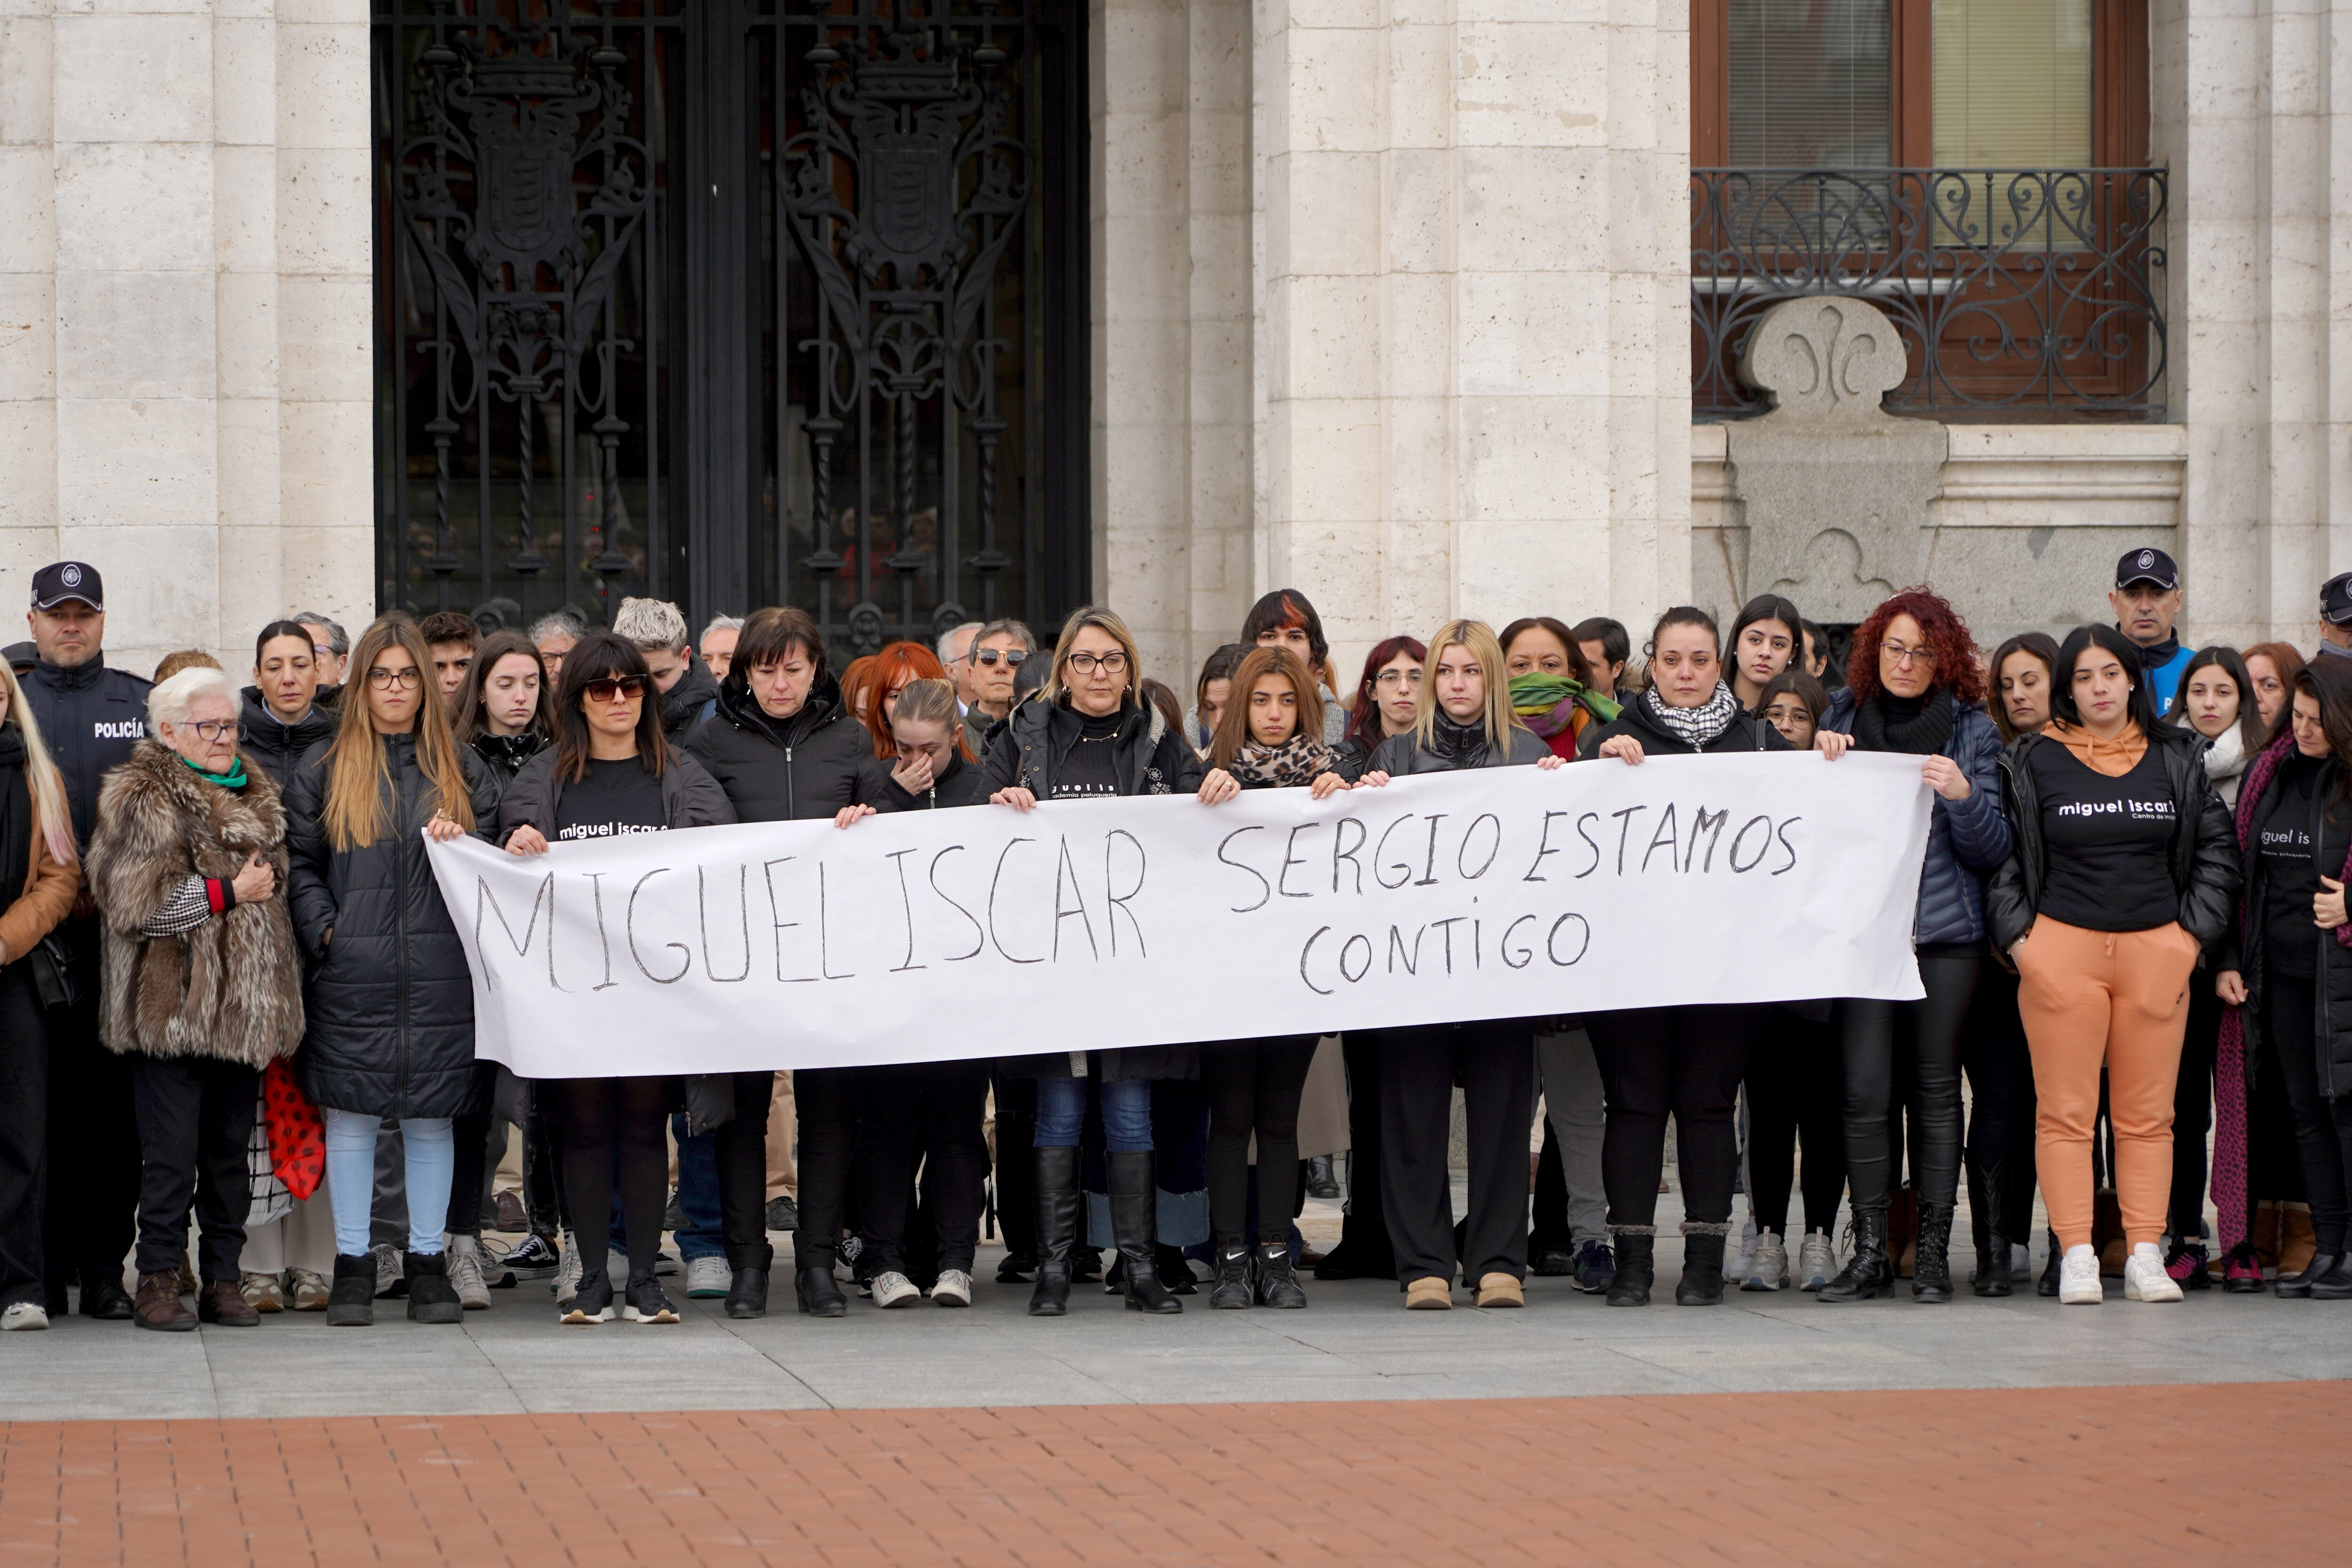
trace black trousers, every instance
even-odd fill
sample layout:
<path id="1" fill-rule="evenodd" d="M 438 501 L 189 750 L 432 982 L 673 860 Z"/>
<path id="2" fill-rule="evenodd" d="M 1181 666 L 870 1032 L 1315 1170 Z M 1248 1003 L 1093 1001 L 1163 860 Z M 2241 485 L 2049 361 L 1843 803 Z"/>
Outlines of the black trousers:
<path id="1" fill-rule="evenodd" d="M 1009 1076 L 997 1068 L 991 1072 L 995 1117 L 995 1205 L 998 1227 L 1009 1258 L 1034 1262 L 1037 1254 L 1036 1172 L 1034 1150 L 1037 1091 L 1035 1079 Z"/>
<path id="2" fill-rule="evenodd" d="M 488 1159 L 496 1114 L 495 1097 L 499 1068 L 496 1062 L 478 1061 L 467 1109 L 453 1118 L 453 1176 L 444 1229 L 453 1235 L 479 1236 L 487 1192 L 486 1184 L 492 1167 Z"/>
<path id="3" fill-rule="evenodd" d="M 982 1122 L 992 1064 L 987 1059 L 898 1064 L 857 1068 L 857 1101 L 861 1113 L 856 1142 L 856 1208 L 866 1249 L 859 1266 L 874 1272 L 907 1270 L 907 1218 L 913 1210 L 917 1170 L 921 1166 L 924 1205 L 938 1237 L 938 1268 L 971 1271 L 976 1254 L 989 1161 Z"/>
<path id="4" fill-rule="evenodd" d="M 612 1194 L 617 1148 L 622 1207 L 631 1280 L 651 1278 L 658 1258 L 667 1190 L 667 1121 L 679 1091 L 675 1077 L 640 1077 L 554 1080 L 547 1085 L 560 1098 L 566 1188 L 573 1207 L 574 1234 L 586 1270 L 603 1268 L 611 1242 Z"/>
<path id="5" fill-rule="evenodd" d="M 1239 1241 L 1246 1230 L 1250 1142 L 1255 1133 L 1259 1177 L 1260 1237 L 1282 1235 L 1297 1207 L 1299 1172 L 1297 1122 L 1304 1085 L 1318 1045 L 1318 1037 L 1307 1035 L 1218 1042 L 1200 1047 L 1200 1078 L 1208 1100 L 1207 1183 L 1213 1238 L 1221 1246 Z"/>
<path id="6" fill-rule="evenodd" d="M 570 1227 L 571 1215 L 562 1183 L 561 1115 L 554 1092 L 530 1080 L 520 1080 L 523 1093 L 521 1126 L 524 1140 L 522 1154 L 523 1194 L 527 1222 L 533 1235 L 551 1238 Z"/>
<path id="7" fill-rule="evenodd" d="M 192 1206 L 202 1224 L 197 1253 L 200 1278 L 206 1282 L 237 1282 L 252 1194 L 247 1151 L 257 1116 L 259 1074 L 240 1064 L 204 1058 L 129 1057 L 142 1154 L 136 1268 L 139 1274 L 177 1272 L 187 1238 Z"/>
<path id="8" fill-rule="evenodd" d="M 2200 969 L 2190 979 L 2190 1001 L 2176 1093 L 2173 1134 L 2173 1175 L 2169 1212 L 2171 1231 L 2178 1239 L 2193 1240 L 2200 1235 L 2208 1179 L 2207 1140 L 2212 1122 L 2215 1062 L 2219 1032 L 2224 1008 L 2215 992 L 2213 973 Z"/>
<path id="9" fill-rule="evenodd" d="M 2343 1254 L 2352 1220 L 2352 1095 L 2328 1097 L 2323 1091 L 2317 1064 L 2315 979 L 2268 973 L 2263 976 L 2263 1045 L 2267 1055 L 2276 1061 L 2293 1116 L 2296 1145 L 2318 1253 Z"/>
<path id="10" fill-rule="evenodd" d="M 1487 1020 L 1381 1031 L 1380 1059 L 1381 1204 L 1400 1280 L 1453 1278 L 1457 1262 L 1468 1281 L 1499 1271 L 1524 1279 L 1527 1266 L 1528 1143 L 1534 1098 L 1533 1032 L 1527 1020 Z M 1451 1089 L 1458 1079 L 1465 1092 L 1469 1162 L 1467 1232 L 1457 1257 L 1449 1173 Z"/>
<path id="11" fill-rule="evenodd" d="M 1898 1051 L 1911 1065 L 1913 1122 L 1911 1168 L 1922 1203 L 1956 1205 L 1961 1146 L 1960 1043 L 1983 953 L 1973 944 L 1937 944 L 1918 949 L 1917 963 L 1926 996 L 1916 1003 L 1851 998 L 1843 1005 L 1846 1158 L 1854 1209 L 1883 1211 L 1889 1205 L 1895 1167 L 1887 1119 L 1897 1104 L 1893 1095 Z"/>
<path id="12" fill-rule="evenodd" d="M 1825 1231 L 1832 1226 L 1846 1182 L 1843 1119 L 1843 1055 L 1833 1019 L 1808 1019 L 1780 1005 L 1764 1008 L 1745 1075 L 1750 1121 L 1748 1146 L 1750 1204 L 1758 1230 L 1786 1236 L 1790 1196 L 1797 1176 L 1796 1150 L 1801 1138 L 1804 1230 Z"/>
<path id="13" fill-rule="evenodd" d="M 131 1058 L 110 1051 L 99 1039 L 99 974 L 97 921 L 68 921 L 77 952 L 88 955 L 74 965 L 78 1004 L 49 1013 L 48 1162 L 45 1207 L 46 1282 L 54 1301 L 61 1305 L 67 1281 L 118 1283 L 124 1257 L 131 1248 L 142 1185 L 141 1142 L 131 1081 Z"/>
<path id="14" fill-rule="evenodd" d="M 1689 1005 L 1591 1013 L 1585 1018 L 1603 1081 L 1606 1107 L 1602 1171 L 1612 1228 L 1641 1230 L 1654 1226 L 1667 1116 L 1675 1119 L 1686 1224 L 1727 1225 L 1738 1164 L 1733 1110 L 1764 1008 L 1753 1005 Z"/>
<path id="15" fill-rule="evenodd" d="M 17 961 L 0 970 L 0 1309 L 22 1301 L 44 1301 L 43 1214 L 47 1162 L 49 1052 L 47 1019 L 27 964 Z"/>
<path id="16" fill-rule="evenodd" d="M 796 1069 L 793 1087 L 798 1135 L 799 1226 L 794 1238 L 795 1269 L 832 1268 L 848 1215 L 856 1129 L 856 1069 L 848 1068 Z M 722 1200 L 728 1178 L 722 1163 Z M 764 1141 L 761 1179 L 764 1192 Z"/>
<path id="17" fill-rule="evenodd" d="M 772 1268 L 772 1248 L 766 1237 L 767 1139 L 775 1074 L 770 1069 L 732 1074 L 735 1108 L 734 1117 L 715 1130 L 713 1149 L 721 1213 L 721 1227 L 730 1269 Z M 803 1077 L 795 1074 L 795 1094 Z"/>
<path id="18" fill-rule="evenodd" d="M 1357 1277 L 1380 1278 L 1394 1274 L 1394 1256 L 1386 1224 L 1382 1194 L 1382 1162 L 1381 1071 L 1382 1030 L 1352 1030 L 1342 1036 L 1342 1052 L 1348 1084 L 1349 1134 L 1348 1199 L 1343 1215 L 1341 1240 L 1334 1252 Z"/>
<path id="19" fill-rule="evenodd" d="M 1998 1165 L 2002 1171 L 2002 1234 L 2018 1243 L 2027 1241 L 2033 1233 L 2032 1205 L 2035 1184 L 2035 1126 L 2038 1102 L 2030 1052 L 2018 1007 L 2019 977 L 2013 972 L 1990 963 L 1982 966 L 1963 1045 L 1963 1060 L 1973 1106 L 1966 1134 L 1966 1156 L 1970 1168 L 1979 1174 Z M 1983 1216 L 1975 1216 L 1974 1226 L 1981 1235 Z"/>

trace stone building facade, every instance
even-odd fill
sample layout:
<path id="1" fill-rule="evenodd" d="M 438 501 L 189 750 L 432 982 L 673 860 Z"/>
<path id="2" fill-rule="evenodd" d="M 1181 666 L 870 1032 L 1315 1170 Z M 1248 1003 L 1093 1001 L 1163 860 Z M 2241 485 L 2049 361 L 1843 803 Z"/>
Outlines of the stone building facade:
<path id="1" fill-rule="evenodd" d="M 1344 663 L 1380 636 L 1463 614 L 1646 616 L 1684 598 L 1726 610 L 1773 577 L 1824 622 L 1853 620 L 1877 586 L 1924 574 L 1959 601 L 1986 637 L 2092 614 L 2125 544 L 2162 542 L 2183 560 L 2194 639 L 2308 638 L 2316 584 L 2352 552 L 2352 0 L 2148 0 L 2131 33 L 2144 100 L 2107 95 L 2165 180 L 2161 223 L 2137 243 L 2160 249 L 2161 374 L 2129 410 L 1889 415 L 1871 405 L 1814 421 L 1786 384 L 1773 413 L 1735 421 L 1694 407 L 1694 139 L 1713 135 L 1707 35 L 1740 0 L 1089 0 L 1067 13 L 1081 92 L 1062 130 L 1032 127 L 1033 152 L 1083 135 L 1083 201 L 1016 215 L 1049 247 L 1052 224 L 1083 224 L 1083 278 L 1060 274 L 1023 330 L 1067 303 L 1083 363 L 1055 406 L 942 415 L 943 485 L 971 487 L 1029 426 L 1068 414 L 1068 495 L 1031 473 L 1021 493 L 1069 563 L 1061 599 L 1096 595 L 1127 611 L 1160 671 L 1184 676 L 1266 586 L 1297 585 L 1322 605 Z M 415 343 L 387 353 L 386 310 L 428 318 L 456 297 L 399 273 L 382 122 L 429 60 L 386 50 L 383 0 L 0 0 L 0 574 L 19 584 L 40 561 L 75 554 L 107 572 L 120 657 L 135 667 L 173 646 L 214 647 L 234 664 L 250 627 L 290 608 L 323 608 L 351 624 L 433 587 L 433 527 L 412 521 L 415 557 L 386 553 L 392 489 L 428 510 L 436 482 L 427 423 L 387 421 L 388 385 L 414 373 Z M 743 608 L 811 561 L 843 601 L 857 584 L 887 627 L 922 581 L 914 556 L 975 548 L 906 483 L 866 505 L 892 530 L 836 549 L 823 487 L 799 453 L 827 427 L 796 390 L 740 437 L 752 477 L 694 480 L 692 453 L 735 413 L 684 368 L 646 386 L 625 423 L 668 419 L 672 531 L 603 580 L 656 587 L 702 613 Z M 615 554 L 626 448 L 535 382 L 509 434 L 580 580 Z M 682 126 L 707 110 L 691 72 L 634 89 Z M 726 531 L 813 509 L 817 535 L 791 550 Z M 1888 0 L 1896 26 L 1954 26 L 1967 0 Z M 906 623 L 978 604 L 956 562 Z M 709 242 L 695 174 L 679 176 L 680 257 Z M 909 393 L 891 451 L 923 439 L 934 416 Z M 439 591 L 477 608 L 470 565 L 440 571 Z M 678 17 L 687 0 L 631 0 L 602 13 Z M 797 1 L 728 0 L 756 28 Z M 724 548 L 751 564 L 730 576 L 702 560 Z M 691 291 L 730 263 L 688 268 Z"/>

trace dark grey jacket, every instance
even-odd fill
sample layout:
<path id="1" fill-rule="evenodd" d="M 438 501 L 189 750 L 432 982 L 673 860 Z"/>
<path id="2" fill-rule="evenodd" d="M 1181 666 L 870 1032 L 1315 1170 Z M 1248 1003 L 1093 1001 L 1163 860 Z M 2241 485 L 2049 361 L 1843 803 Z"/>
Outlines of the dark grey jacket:
<path id="1" fill-rule="evenodd" d="M 1971 784 L 1970 795 L 1959 803 L 1935 798 L 1915 919 L 1914 944 L 1975 942 L 1985 938 L 1982 879 L 1998 870 L 2010 853 L 2011 835 L 2000 792 L 2001 742 L 1994 724 L 1979 707 L 1962 705 L 1944 693 L 1956 708 L 1952 731 L 1941 752 L 1958 765 Z M 1851 735 L 1856 701 L 1850 687 L 1834 693 L 1822 728 Z"/>
<path id="2" fill-rule="evenodd" d="M 691 755 L 674 750 L 659 782 L 667 826 L 675 829 L 734 824 L 740 820 L 732 804 L 709 771 Z M 551 747 L 539 752 L 519 770 L 499 798 L 494 842 L 503 845 L 517 828 L 527 824 L 538 829 L 551 844 L 555 838 L 557 807 L 562 786 L 555 774 L 558 752 Z"/>

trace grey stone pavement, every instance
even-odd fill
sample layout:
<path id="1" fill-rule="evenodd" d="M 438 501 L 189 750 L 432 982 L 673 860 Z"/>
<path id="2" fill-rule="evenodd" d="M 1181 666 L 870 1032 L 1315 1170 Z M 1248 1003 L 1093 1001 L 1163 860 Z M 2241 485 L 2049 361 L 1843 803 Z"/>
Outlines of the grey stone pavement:
<path id="1" fill-rule="evenodd" d="M 380 1302 L 374 1329 L 328 1331 L 317 1313 L 267 1317 L 259 1328 L 163 1335 L 71 1317 L 47 1332 L 0 1336 L 0 1419 L 147 1418 L 1339 1400 L 2158 1384 L 2352 1377 L 2352 1306 L 2199 1292 L 2177 1307 L 2126 1302 L 2114 1280 L 2103 1307 L 2062 1309 L 2032 1294 L 1924 1308 L 1907 1299 L 1833 1308 L 1798 1292 L 1728 1294 L 1722 1307 L 1684 1310 L 1670 1304 L 1680 1246 L 1662 1237 L 1659 1301 L 1644 1310 L 1610 1310 L 1558 1279 L 1531 1279 L 1524 1311 L 1406 1313 L 1392 1283 L 1310 1281 L 1307 1310 L 1212 1312 L 1196 1295 L 1176 1319 L 1133 1314 L 1095 1285 L 1079 1289 L 1068 1319 L 1039 1321 L 1024 1315 L 1027 1288 L 990 1283 L 999 1248 L 983 1247 L 977 1303 L 963 1312 L 921 1305 L 886 1312 L 854 1299 L 846 1320 L 819 1322 L 792 1311 L 786 1275 L 782 1310 L 752 1323 L 726 1321 L 717 1301 L 683 1301 L 681 1324 L 561 1328 L 543 1282 L 498 1292 L 498 1305 L 454 1330 L 407 1323 L 401 1301 Z M 1308 1235 L 1335 1233 L 1337 1205 L 1309 1205 Z"/>

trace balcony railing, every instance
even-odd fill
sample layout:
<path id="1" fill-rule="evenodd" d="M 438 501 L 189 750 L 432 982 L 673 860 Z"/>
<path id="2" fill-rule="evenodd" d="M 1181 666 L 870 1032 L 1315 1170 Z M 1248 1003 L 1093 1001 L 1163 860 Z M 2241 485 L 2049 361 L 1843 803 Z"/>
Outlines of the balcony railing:
<path id="1" fill-rule="evenodd" d="M 2166 356 L 2161 235 L 2168 189 L 2164 169 L 1696 169 L 1691 176 L 1693 405 L 1696 419 L 1740 418 L 1765 411 L 1765 395 L 1742 383 L 1738 369 L 1758 321 L 1771 305 L 1792 298 L 1830 294 L 1866 300 L 1886 312 L 1905 342 L 1911 374 L 1885 402 L 1891 412 L 1958 421 L 2025 418 L 2159 419 Z"/>

